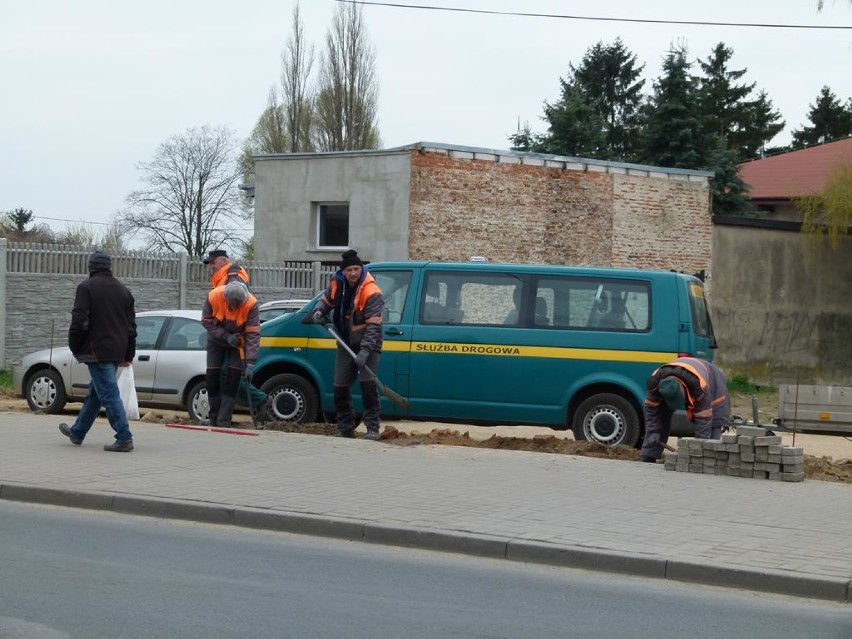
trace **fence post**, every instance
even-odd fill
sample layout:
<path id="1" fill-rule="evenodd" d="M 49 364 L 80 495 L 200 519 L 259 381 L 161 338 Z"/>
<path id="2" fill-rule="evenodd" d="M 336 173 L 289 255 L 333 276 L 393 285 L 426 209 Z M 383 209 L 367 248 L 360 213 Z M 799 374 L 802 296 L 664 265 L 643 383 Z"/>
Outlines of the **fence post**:
<path id="1" fill-rule="evenodd" d="M 179 294 L 178 309 L 185 309 L 187 304 L 186 300 L 187 296 L 187 254 L 182 252 L 178 254 L 179 258 L 179 267 L 178 278 Z"/>
<path id="2" fill-rule="evenodd" d="M 7 263 L 8 247 L 6 238 L 0 238 L 0 308 L 5 309 L 0 315 L 0 363 L 3 369 L 7 369 L 6 362 L 6 315 L 7 301 L 6 297 L 7 285 Z"/>
<path id="3" fill-rule="evenodd" d="M 312 297 L 321 292 L 321 262 L 317 261 L 312 262 L 311 285 Z"/>

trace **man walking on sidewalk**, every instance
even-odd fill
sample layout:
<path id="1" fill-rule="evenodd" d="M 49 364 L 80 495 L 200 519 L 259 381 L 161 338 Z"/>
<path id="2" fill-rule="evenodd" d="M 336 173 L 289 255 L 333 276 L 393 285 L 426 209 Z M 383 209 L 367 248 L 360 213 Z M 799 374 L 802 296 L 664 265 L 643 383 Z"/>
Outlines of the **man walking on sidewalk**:
<path id="1" fill-rule="evenodd" d="M 116 382 L 117 367 L 131 365 L 136 349 L 136 331 L 134 299 L 129 290 L 111 274 L 111 256 L 101 251 L 96 251 L 89 258 L 89 278 L 77 286 L 68 339 L 70 350 L 78 361 L 87 365 L 91 379 L 87 396 L 75 422 L 70 428 L 63 422 L 58 428 L 74 445 L 81 446 L 102 406 L 115 433 L 115 443 L 103 446 L 106 452 L 131 452 L 134 448 L 132 436 Z"/>

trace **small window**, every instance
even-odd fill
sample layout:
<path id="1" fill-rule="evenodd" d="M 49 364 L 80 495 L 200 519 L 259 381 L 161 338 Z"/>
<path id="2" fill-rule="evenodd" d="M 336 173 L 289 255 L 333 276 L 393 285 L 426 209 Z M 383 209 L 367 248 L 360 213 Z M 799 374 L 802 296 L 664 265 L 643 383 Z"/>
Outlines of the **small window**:
<path id="1" fill-rule="evenodd" d="M 195 320 L 181 317 L 173 317 L 162 346 L 162 350 L 206 350 L 207 332 L 201 323 Z"/>
<path id="2" fill-rule="evenodd" d="M 150 350 L 156 348 L 157 339 L 167 318 L 164 316 L 145 316 L 136 318 L 136 328 L 137 332 L 136 345 L 137 350 Z"/>
<path id="3" fill-rule="evenodd" d="M 317 232 L 318 248 L 346 248 L 349 244 L 349 203 L 320 203 L 316 205 Z"/>

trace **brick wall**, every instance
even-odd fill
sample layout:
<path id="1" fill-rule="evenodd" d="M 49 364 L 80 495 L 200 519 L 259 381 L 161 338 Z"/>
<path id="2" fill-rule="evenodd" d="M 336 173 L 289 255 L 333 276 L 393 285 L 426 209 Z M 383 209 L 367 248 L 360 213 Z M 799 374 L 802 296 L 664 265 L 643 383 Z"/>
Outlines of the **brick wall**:
<path id="1" fill-rule="evenodd" d="M 510 156 L 494 156 L 490 159 L 474 159 L 445 152 L 412 151 L 409 220 L 409 259 L 467 260 L 474 255 L 486 256 L 490 261 L 657 268 L 688 270 L 710 269 L 712 233 L 706 181 L 643 176 L 615 172 L 571 170 L 542 161 L 540 165 L 522 164 Z"/>

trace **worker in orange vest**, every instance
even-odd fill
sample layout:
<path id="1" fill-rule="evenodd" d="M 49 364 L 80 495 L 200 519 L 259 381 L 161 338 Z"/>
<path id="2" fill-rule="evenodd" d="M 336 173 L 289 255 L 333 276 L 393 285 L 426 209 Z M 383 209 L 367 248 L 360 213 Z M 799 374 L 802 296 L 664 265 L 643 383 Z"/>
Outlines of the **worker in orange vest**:
<path id="1" fill-rule="evenodd" d="M 202 314 L 202 323 L 208 331 L 206 380 L 208 395 L 210 424 L 220 427 L 230 427 L 240 378 L 244 375 L 247 383 L 251 381 L 254 364 L 258 356 L 260 336 L 260 325 L 257 301 L 242 281 L 233 281 L 225 285 L 214 288 L 208 295 Z M 224 385 L 221 381 L 222 365 L 228 365 Z"/>
<path id="2" fill-rule="evenodd" d="M 730 400 L 724 373 L 711 362 L 696 358 L 683 357 L 659 368 L 649 377 L 644 405 L 645 433 L 641 454 L 642 462 L 654 462 L 659 459 L 670 432 L 673 412 L 679 409 L 685 409 L 689 418 L 695 424 L 695 437 L 702 439 L 720 439 L 722 429 L 731 425 Z"/>
<path id="3" fill-rule="evenodd" d="M 364 411 L 363 418 L 367 431 L 367 439 L 376 440 L 380 439 L 380 400 L 377 385 L 373 376 L 364 369 L 365 364 L 372 372 L 377 370 L 383 342 L 382 322 L 384 303 L 381 290 L 354 249 L 342 253 L 341 265 L 313 310 L 312 318 L 315 323 L 327 324 L 327 311 L 333 310 L 333 323 L 337 333 L 357 355 L 354 360 L 345 349 L 338 345 L 335 362 L 334 381 L 334 404 L 336 413 L 338 433 L 341 437 L 354 437 L 355 422 L 350 389 L 357 376 L 360 383 Z"/>

